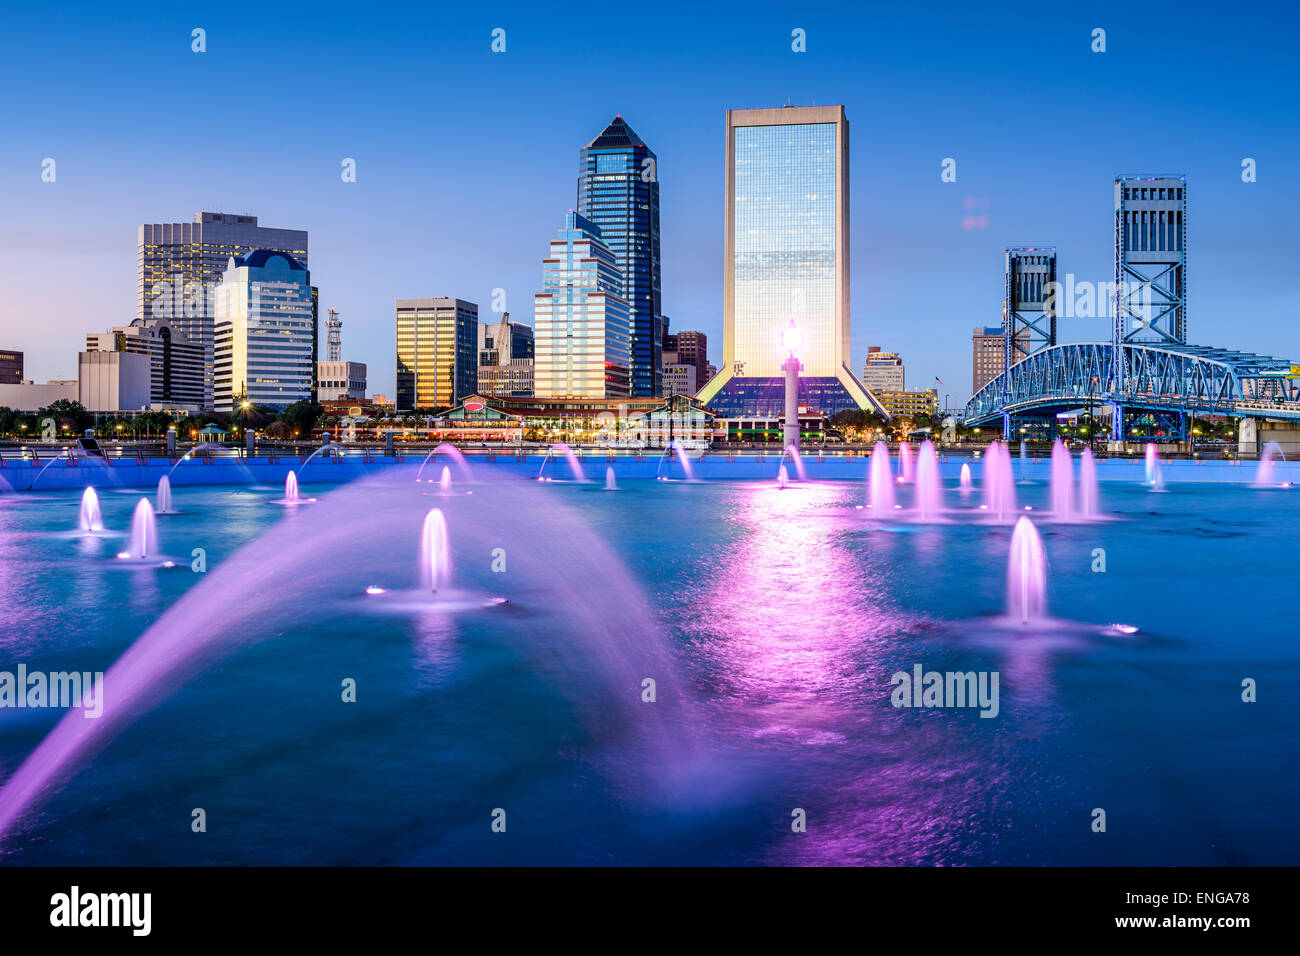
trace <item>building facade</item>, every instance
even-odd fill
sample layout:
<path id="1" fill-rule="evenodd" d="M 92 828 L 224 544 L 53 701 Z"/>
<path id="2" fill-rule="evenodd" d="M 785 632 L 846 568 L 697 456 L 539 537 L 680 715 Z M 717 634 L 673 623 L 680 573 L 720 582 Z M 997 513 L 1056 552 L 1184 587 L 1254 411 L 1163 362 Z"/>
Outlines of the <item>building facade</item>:
<path id="1" fill-rule="evenodd" d="M 0 350 L 0 384 L 19 384 L 23 381 L 24 367 L 24 353 L 16 350 Z"/>
<path id="2" fill-rule="evenodd" d="M 662 343 L 663 332 L 661 288 L 660 211 L 656 156 L 619 115 L 581 150 L 576 212 L 600 229 L 601 237 L 612 252 L 623 279 L 623 294 L 628 306 L 630 368 L 629 394 L 637 396 L 661 395 Z"/>
<path id="3" fill-rule="evenodd" d="M 78 402 L 89 411 L 100 413 L 138 412 L 149 408 L 151 404 L 152 360 L 148 354 L 138 352 L 107 350 L 90 350 L 79 353 L 78 372 Z"/>
<path id="4" fill-rule="evenodd" d="M 799 403 L 828 414 L 849 408 L 878 409 L 878 405 L 849 368 L 850 333 L 849 272 L 849 129 L 843 106 L 729 110 L 726 115 L 726 187 L 724 221 L 724 364 L 719 374 L 700 391 L 700 400 L 724 417 L 784 414 L 785 333 L 793 322 L 798 336 L 797 357 L 802 366 Z"/>
<path id="5" fill-rule="evenodd" d="M 697 384 L 701 385 L 707 382 L 711 376 L 709 371 L 711 367 L 707 355 L 707 336 L 703 332 L 688 330 L 675 333 L 668 333 L 665 319 L 665 332 L 663 350 L 666 356 L 670 353 L 676 356 L 676 363 L 691 365 L 695 367 Z"/>
<path id="6" fill-rule="evenodd" d="M 905 388 L 905 369 L 900 354 L 882 352 L 879 346 L 870 346 L 863 370 L 863 384 L 874 394 L 883 391 L 902 392 Z"/>
<path id="7" fill-rule="evenodd" d="M 1001 327 L 975 327 L 972 332 L 973 377 L 972 384 L 972 394 L 977 392 L 1006 369 L 1006 339 L 1004 331 Z"/>
<path id="8" fill-rule="evenodd" d="M 322 403 L 328 401 L 344 401 L 365 398 L 367 385 L 367 364 L 341 360 L 327 360 L 317 363 L 317 401 Z"/>
<path id="9" fill-rule="evenodd" d="M 549 256 L 543 261 L 543 291 L 535 294 L 535 395 L 540 398 L 567 397 L 624 397 L 630 394 L 630 340 L 628 306 L 622 292 L 622 276 L 615 257 L 602 238 L 600 228 L 572 210 L 551 244 Z"/>
<path id="10" fill-rule="evenodd" d="M 146 355 L 150 363 L 150 393 L 148 407 L 196 410 L 204 407 L 205 385 L 205 351 L 201 344 L 192 342 L 170 320 L 163 318 L 134 319 L 128 326 L 115 327 L 104 333 L 89 333 L 86 338 L 86 351 L 91 352 L 119 352 Z"/>
<path id="11" fill-rule="evenodd" d="M 483 396 L 500 397 L 525 397 L 534 394 L 534 361 L 530 359 L 513 359 L 505 364 L 480 365 L 478 369 L 478 393 Z"/>
<path id="12" fill-rule="evenodd" d="M 664 365 L 663 380 L 663 389 L 665 398 L 675 395 L 694 396 L 698 390 L 697 367 L 693 364 L 685 364 L 678 362 L 668 362 Z M 669 358 L 673 358 L 673 353 L 665 353 Z"/>
<path id="13" fill-rule="evenodd" d="M 237 403 L 248 402 L 277 409 L 311 398 L 314 385 L 316 337 L 314 292 L 306 266 L 291 256 L 274 250 L 256 250 L 239 257 L 231 257 L 216 295 L 214 333 L 214 407 L 221 411 L 232 411 Z"/>
<path id="14" fill-rule="evenodd" d="M 509 313 L 505 312 L 498 323 L 478 323 L 478 366 L 505 364 L 517 359 L 533 360 L 534 356 L 534 333 L 532 327 L 522 323 L 510 322 Z"/>
<path id="15" fill-rule="evenodd" d="M 205 348 L 205 406 L 211 406 L 215 392 L 212 377 L 214 348 L 215 292 L 223 278 L 229 260 L 259 250 L 283 252 L 308 267 L 308 232 L 259 226 L 257 216 L 200 211 L 191 222 L 140 224 L 137 233 L 137 318 L 166 318 L 192 342 Z"/>
<path id="16" fill-rule="evenodd" d="M 396 300 L 396 411 L 407 412 L 419 409 L 450 408 L 477 391 L 478 306 L 474 303 L 451 297 L 424 297 Z"/>
<path id="17" fill-rule="evenodd" d="M 932 389 L 905 391 L 880 391 L 876 396 L 890 416 L 909 418 L 922 415 L 933 416 L 938 415 L 938 389 Z"/>

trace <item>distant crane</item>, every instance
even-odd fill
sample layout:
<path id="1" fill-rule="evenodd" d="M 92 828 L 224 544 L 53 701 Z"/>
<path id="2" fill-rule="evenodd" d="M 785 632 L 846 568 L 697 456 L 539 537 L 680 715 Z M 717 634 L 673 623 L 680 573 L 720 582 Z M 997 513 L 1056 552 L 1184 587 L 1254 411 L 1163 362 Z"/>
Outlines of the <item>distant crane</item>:
<path id="1" fill-rule="evenodd" d="M 341 335 L 342 321 L 338 317 L 337 311 L 332 308 L 328 310 L 327 329 L 327 360 L 331 362 L 337 362 L 341 360 Z"/>

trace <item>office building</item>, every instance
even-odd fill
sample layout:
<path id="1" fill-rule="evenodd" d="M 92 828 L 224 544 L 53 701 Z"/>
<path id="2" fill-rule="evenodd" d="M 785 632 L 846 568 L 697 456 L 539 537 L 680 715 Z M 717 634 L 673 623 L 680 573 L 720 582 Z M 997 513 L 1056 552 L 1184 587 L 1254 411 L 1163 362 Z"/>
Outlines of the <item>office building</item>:
<path id="1" fill-rule="evenodd" d="M 698 374 L 696 365 L 665 361 L 663 377 L 663 389 L 665 397 L 680 395 L 694 396 L 698 390 Z M 665 353 L 666 358 L 674 353 Z"/>
<path id="2" fill-rule="evenodd" d="M 530 359 L 511 359 L 506 364 L 480 365 L 478 369 L 478 393 L 483 396 L 502 397 L 524 397 L 533 395 L 535 387 L 534 360 Z"/>
<path id="3" fill-rule="evenodd" d="M 104 350 L 92 350 L 79 352 L 78 373 L 78 402 L 90 412 L 103 413 L 136 412 L 149 409 L 151 402 L 152 363 L 150 355 L 140 352 Z"/>
<path id="4" fill-rule="evenodd" d="M 477 390 L 477 366 L 478 306 L 474 303 L 450 297 L 424 297 L 396 300 L 396 408 L 398 412 L 452 407 Z"/>
<path id="5" fill-rule="evenodd" d="M 909 418 L 921 415 L 934 416 L 938 414 L 938 390 L 931 388 L 923 390 L 882 391 L 874 394 L 890 417 L 900 417 Z"/>
<path id="6" fill-rule="evenodd" d="M 202 211 L 195 214 L 193 222 L 153 223 L 139 225 L 137 235 L 137 318 L 166 318 L 192 342 L 205 348 L 205 406 L 212 406 L 214 391 L 212 378 L 216 288 L 222 281 L 229 260 L 259 250 L 283 252 L 308 268 L 308 236 L 306 231 L 259 226 L 258 217 Z"/>
<path id="7" fill-rule="evenodd" d="M 534 356 L 534 335 L 532 327 L 522 323 L 510 322 L 509 313 L 505 311 L 501 320 L 494 323 L 478 323 L 478 365 L 483 366 L 505 364 L 517 359 L 531 360 Z"/>
<path id="8" fill-rule="evenodd" d="M 628 304 L 622 295 L 622 276 L 614 256 L 603 240 L 598 226 L 571 210 L 551 244 L 548 257 L 543 261 L 543 291 L 535 294 L 535 395 L 540 398 L 571 397 L 604 398 L 630 395 Z"/>
<path id="9" fill-rule="evenodd" d="M 321 403 L 328 401 L 344 401 L 365 398 L 367 385 L 367 364 L 341 360 L 328 360 L 317 363 L 317 401 Z"/>
<path id="10" fill-rule="evenodd" d="M 880 408 L 850 369 L 849 129 L 843 106 L 729 110 L 726 115 L 726 189 L 724 207 L 724 362 L 720 374 L 702 388 L 698 398 L 724 418 L 783 414 L 787 327 L 793 323 L 798 337 L 797 357 L 801 364 L 799 404 L 828 415 L 848 408 Z"/>
<path id="11" fill-rule="evenodd" d="M 244 401 L 277 409 L 311 398 L 315 376 L 316 324 L 315 294 L 307 268 L 294 257 L 274 250 L 258 250 L 230 259 L 215 298 L 214 337 L 214 385 L 216 410 L 229 411 Z"/>
<path id="12" fill-rule="evenodd" d="M 600 230 L 601 238 L 611 251 L 623 279 L 623 295 L 628 308 L 631 396 L 656 396 L 661 394 L 662 336 L 660 229 L 659 187 L 656 156 L 619 115 L 581 150 L 576 211 Z"/>
<path id="13" fill-rule="evenodd" d="M 697 384 L 706 383 L 711 376 L 709 372 L 710 364 L 707 358 L 707 337 L 705 333 L 689 330 L 673 333 L 667 332 L 667 319 L 665 319 L 665 331 L 663 349 L 665 356 L 671 354 L 675 356 L 676 363 L 695 366 Z M 666 357 L 665 365 L 669 363 Z"/>
<path id="14" fill-rule="evenodd" d="M 973 375 L 972 394 L 977 392 L 1004 371 L 1006 366 L 1006 340 L 1003 327 L 975 327 L 972 332 Z"/>
<path id="15" fill-rule="evenodd" d="M 902 392 L 905 388 L 905 369 L 900 354 L 883 352 L 879 346 L 870 346 L 863 370 L 862 383 L 874 394 L 883 391 Z"/>
<path id="16" fill-rule="evenodd" d="M 0 350 L 0 384 L 19 384 L 23 381 L 24 367 L 24 353 L 16 350 Z"/>
<path id="17" fill-rule="evenodd" d="M 192 342 L 167 319 L 161 318 L 137 319 L 125 326 L 115 327 L 104 333 L 89 333 L 86 338 L 86 352 L 115 352 L 139 354 L 148 357 L 150 365 L 150 392 L 147 407 L 196 411 L 204 406 L 205 353 L 202 345 Z"/>

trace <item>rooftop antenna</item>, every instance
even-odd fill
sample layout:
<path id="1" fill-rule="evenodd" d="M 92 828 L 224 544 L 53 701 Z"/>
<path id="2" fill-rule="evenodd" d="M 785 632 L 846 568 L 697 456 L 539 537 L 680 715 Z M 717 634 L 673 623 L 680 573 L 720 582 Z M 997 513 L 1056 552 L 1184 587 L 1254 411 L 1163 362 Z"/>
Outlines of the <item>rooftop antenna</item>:
<path id="1" fill-rule="evenodd" d="M 328 310 L 327 328 L 328 332 L 327 339 L 327 351 L 328 361 L 337 362 L 341 360 L 341 335 L 342 321 L 338 317 L 337 311 L 332 308 Z"/>

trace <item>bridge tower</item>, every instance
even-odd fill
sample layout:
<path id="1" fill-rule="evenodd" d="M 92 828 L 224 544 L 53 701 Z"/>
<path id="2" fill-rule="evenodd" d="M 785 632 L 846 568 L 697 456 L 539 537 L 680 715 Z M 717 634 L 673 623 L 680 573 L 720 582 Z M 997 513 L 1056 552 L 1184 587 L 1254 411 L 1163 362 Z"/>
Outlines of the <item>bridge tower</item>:
<path id="1" fill-rule="evenodd" d="M 1003 325 L 1005 344 L 1005 370 L 1033 354 L 1056 344 L 1057 279 L 1055 247 L 1012 247 L 1005 250 Z M 1003 415 L 1004 440 L 1011 439 L 1012 424 L 1010 415 Z"/>
<path id="2" fill-rule="evenodd" d="M 1162 344 L 1183 344 L 1187 343 L 1186 320 L 1186 181 L 1184 176 L 1120 176 L 1114 180 L 1114 248 L 1115 276 L 1112 342 L 1112 393 L 1121 394 L 1125 389 L 1122 346 L 1127 343 Z M 1112 440 L 1123 440 L 1124 434 L 1122 407 L 1112 402 Z"/>

